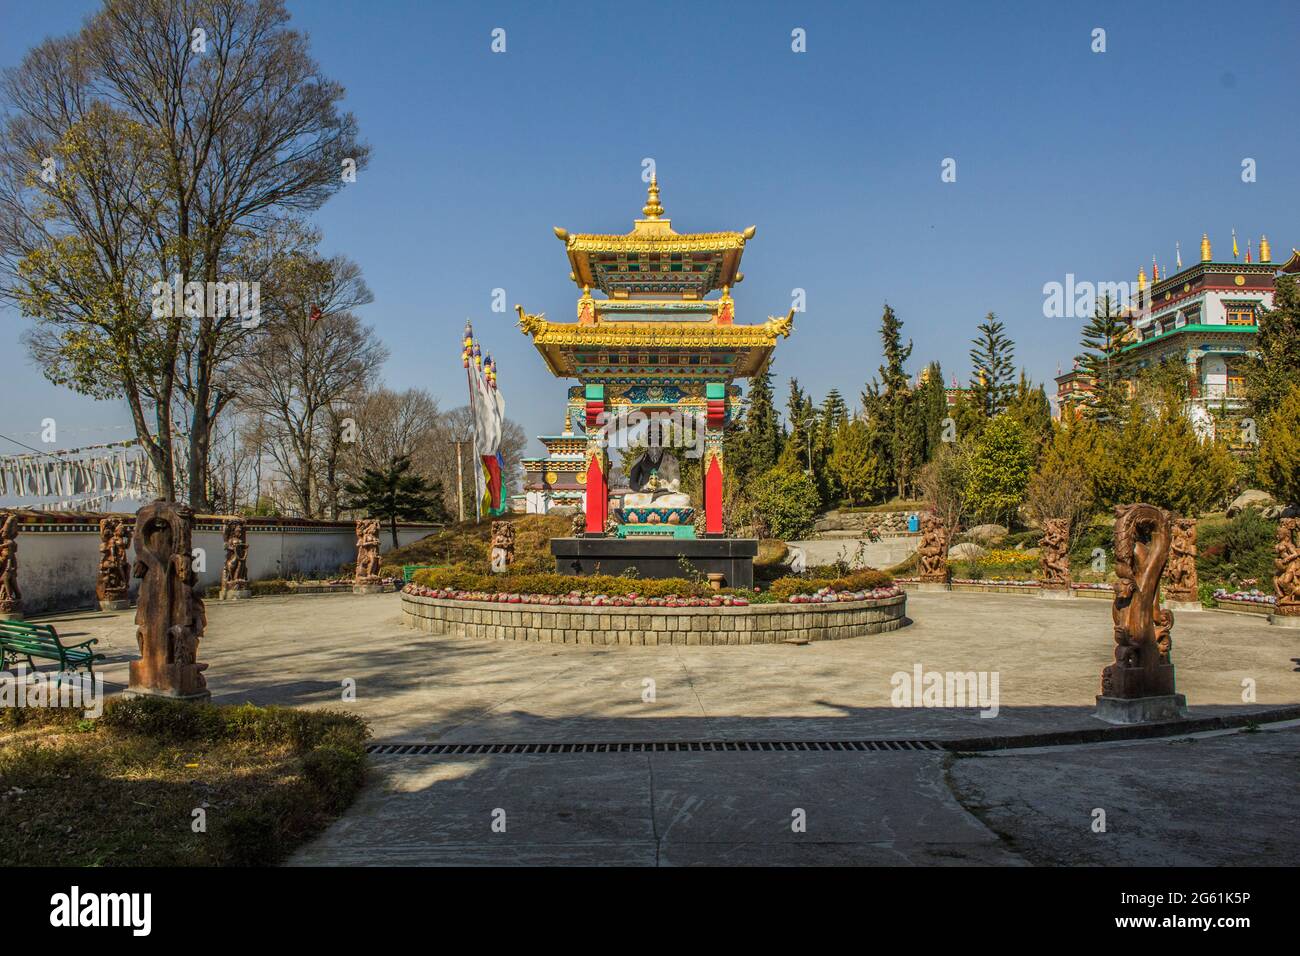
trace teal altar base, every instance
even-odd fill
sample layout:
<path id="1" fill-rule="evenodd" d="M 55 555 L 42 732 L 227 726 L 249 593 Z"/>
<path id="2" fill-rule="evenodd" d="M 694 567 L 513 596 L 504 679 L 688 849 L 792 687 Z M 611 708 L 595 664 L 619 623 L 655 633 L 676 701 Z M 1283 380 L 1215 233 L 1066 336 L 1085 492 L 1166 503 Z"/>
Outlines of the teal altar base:
<path id="1" fill-rule="evenodd" d="M 621 539 L 637 538 L 696 539 L 696 533 L 693 525 L 639 524 L 632 524 L 622 523 L 617 526 L 616 537 Z"/>

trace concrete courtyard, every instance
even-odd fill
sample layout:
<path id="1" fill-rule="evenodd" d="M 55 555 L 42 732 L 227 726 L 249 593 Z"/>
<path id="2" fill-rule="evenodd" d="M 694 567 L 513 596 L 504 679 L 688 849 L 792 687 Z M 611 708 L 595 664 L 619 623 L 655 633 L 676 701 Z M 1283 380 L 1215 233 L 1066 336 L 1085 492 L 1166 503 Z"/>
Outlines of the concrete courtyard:
<path id="1" fill-rule="evenodd" d="M 407 754 L 372 757 L 373 780 L 345 818 L 295 856 L 293 863 L 868 864 L 1295 863 L 1300 857 L 1300 730 L 1266 711 L 1300 702 L 1300 646 L 1295 633 L 1246 614 L 1176 613 L 1173 656 L 1193 717 L 1256 713 L 1263 730 L 1143 741 L 999 750 L 969 756 L 940 750 Z M 947 740 L 1063 733 L 1106 727 L 1090 715 L 1101 669 L 1111 659 L 1110 608 L 1107 601 L 1050 602 L 1012 594 L 909 594 L 910 625 L 892 633 L 807 645 L 602 647 L 486 641 L 424 634 L 399 624 L 399 596 L 391 595 L 270 597 L 235 604 L 208 603 L 209 623 L 201 648 L 215 700 L 350 709 L 366 716 L 379 742 L 428 743 Z M 983 718 L 976 707 L 894 707 L 891 676 L 922 671 L 988 672 L 998 677 L 997 716 Z M 123 688 L 134 647 L 132 613 L 81 612 L 51 618 L 64 636 L 97 636 L 110 659 L 104 670 L 110 690 Z M 1107 812 L 1107 832 L 1091 829 L 1097 808 Z"/>

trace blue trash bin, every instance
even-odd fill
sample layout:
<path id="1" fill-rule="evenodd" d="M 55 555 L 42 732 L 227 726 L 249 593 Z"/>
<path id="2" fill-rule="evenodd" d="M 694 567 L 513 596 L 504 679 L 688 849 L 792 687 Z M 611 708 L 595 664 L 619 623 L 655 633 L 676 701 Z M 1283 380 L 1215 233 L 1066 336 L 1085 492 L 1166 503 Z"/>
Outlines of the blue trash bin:
<path id="1" fill-rule="evenodd" d="M 909 533 L 915 533 L 919 531 L 919 516 L 914 513 L 909 516 L 907 526 Z"/>

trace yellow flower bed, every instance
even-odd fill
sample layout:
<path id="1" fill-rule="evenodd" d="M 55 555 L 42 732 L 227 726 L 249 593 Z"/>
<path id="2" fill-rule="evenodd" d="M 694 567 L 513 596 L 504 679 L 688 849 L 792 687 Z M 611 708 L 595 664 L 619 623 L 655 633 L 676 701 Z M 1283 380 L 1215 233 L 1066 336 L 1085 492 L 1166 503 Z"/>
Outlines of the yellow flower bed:
<path id="1" fill-rule="evenodd" d="M 1039 563 L 1038 555 L 1028 555 L 1024 552 L 1012 549 L 992 549 L 978 560 L 983 564 L 1018 565 L 1029 567 L 1036 567 Z"/>

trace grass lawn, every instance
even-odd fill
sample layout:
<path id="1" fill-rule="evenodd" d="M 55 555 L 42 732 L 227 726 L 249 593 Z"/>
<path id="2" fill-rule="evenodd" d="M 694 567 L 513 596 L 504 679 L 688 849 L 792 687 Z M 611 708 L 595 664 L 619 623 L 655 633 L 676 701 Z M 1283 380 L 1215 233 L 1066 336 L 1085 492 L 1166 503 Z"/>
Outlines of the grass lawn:
<path id="1" fill-rule="evenodd" d="M 401 565 L 457 565 L 482 573 L 490 571 L 491 524 L 502 519 L 511 522 L 515 530 L 515 557 L 512 569 L 521 572 L 542 572 L 555 570 L 555 560 L 549 549 L 549 540 L 554 537 L 569 537 L 572 533 L 573 519 L 571 515 L 522 515 L 508 514 L 499 518 L 458 524 L 385 554 L 382 558 L 386 574 L 395 571 L 399 577 Z"/>
<path id="2" fill-rule="evenodd" d="M 182 703 L 158 699 L 114 699 L 98 720 L 86 720 L 78 710 L 36 708 L 0 710 L 0 865 L 143 866 L 262 865 L 276 863 L 333 820 L 349 805 L 366 778 L 363 745 L 369 733 L 360 717 L 340 712 Z M 197 821 L 205 817 L 206 830 L 197 832 Z"/>

